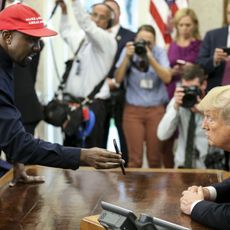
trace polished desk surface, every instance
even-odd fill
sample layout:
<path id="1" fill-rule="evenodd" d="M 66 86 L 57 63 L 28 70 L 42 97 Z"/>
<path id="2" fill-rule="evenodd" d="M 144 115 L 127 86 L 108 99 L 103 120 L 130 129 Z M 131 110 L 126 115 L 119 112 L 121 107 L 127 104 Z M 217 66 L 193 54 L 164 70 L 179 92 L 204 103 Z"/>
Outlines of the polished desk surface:
<path id="1" fill-rule="evenodd" d="M 65 230 L 80 229 L 80 223 L 83 218 L 88 216 L 100 214 L 102 210 L 100 205 L 102 200 L 132 210 L 138 217 L 140 213 L 144 213 L 182 225 L 193 230 L 198 229 L 208 229 L 191 220 L 189 216 L 182 214 L 179 209 L 179 199 L 183 190 L 194 184 L 208 185 L 222 180 L 229 175 L 223 171 L 213 170 L 186 170 L 142 169 L 127 169 L 127 176 L 123 176 L 119 170 L 99 171 L 89 168 L 82 168 L 76 171 L 50 168 L 46 167 L 32 166 L 27 169 L 31 174 L 38 175 L 43 175 L 47 178 L 45 183 L 28 185 L 20 184 L 13 188 L 8 188 L 8 183 L 12 177 L 12 172 L 10 172 L 0 179 L 0 229 L 9 230 L 52 230 L 56 229 Z"/>

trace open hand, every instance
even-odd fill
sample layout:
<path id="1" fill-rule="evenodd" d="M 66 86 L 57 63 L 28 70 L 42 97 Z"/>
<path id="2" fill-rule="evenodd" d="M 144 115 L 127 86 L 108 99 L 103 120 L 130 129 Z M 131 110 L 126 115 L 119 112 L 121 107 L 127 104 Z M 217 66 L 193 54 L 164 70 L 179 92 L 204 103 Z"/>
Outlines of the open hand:
<path id="1" fill-rule="evenodd" d="M 13 171 L 13 178 L 9 185 L 11 187 L 15 186 L 18 183 L 23 183 L 27 184 L 36 183 L 41 183 L 45 182 L 45 177 L 41 176 L 32 176 L 28 175 L 25 169 L 24 164 L 20 163 L 16 163 L 14 166 Z"/>

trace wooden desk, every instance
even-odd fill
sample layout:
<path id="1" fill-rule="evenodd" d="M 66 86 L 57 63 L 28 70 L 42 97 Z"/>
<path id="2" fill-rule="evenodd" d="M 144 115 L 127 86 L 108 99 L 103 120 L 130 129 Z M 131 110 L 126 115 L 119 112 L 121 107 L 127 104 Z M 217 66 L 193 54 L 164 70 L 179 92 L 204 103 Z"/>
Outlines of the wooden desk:
<path id="1" fill-rule="evenodd" d="M 203 230 L 208 229 L 194 222 L 187 216 L 181 213 L 179 209 L 179 200 L 182 190 L 193 184 L 197 184 L 208 185 L 220 181 L 229 174 L 222 171 L 214 170 L 199 171 L 185 170 L 170 170 L 152 169 L 127 170 L 127 175 L 123 176 L 119 170 L 107 171 L 97 171 L 90 168 L 83 168 L 77 171 L 47 168 L 45 167 L 30 167 L 28 170 L 33 174 L 45 175 L 47 181 L 43 184 L 26 185 L 20 184 L 13 188 L 8 188 L 8 183 L 12 176 L 12 172 L 10 172 L 0 179 L 0 229 L 9 230 L 60 230 L 73 230 L 80 229 L 80 223 L 83 218 L 88 216 L 100 214 L 102 210 L 100 204 L 102 200 L 106 201 L 131 210 L 138 216 L 141 213 L 145 213 L 191 228 L 192 230 L 201 229 Z"/>

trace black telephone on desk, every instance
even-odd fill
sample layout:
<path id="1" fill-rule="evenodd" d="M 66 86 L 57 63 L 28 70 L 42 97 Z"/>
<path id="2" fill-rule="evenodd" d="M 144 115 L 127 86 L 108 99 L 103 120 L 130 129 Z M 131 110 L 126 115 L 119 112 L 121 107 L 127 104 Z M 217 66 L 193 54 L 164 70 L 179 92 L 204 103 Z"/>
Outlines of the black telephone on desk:
<path id="1" fill-rule="evenodd" d="M 108 230 L 188 230 L 190 229 L 185 227 L 154 217 L 150 216 L 146 214 L 141 214 L 139 218 L 137 219 L 136 215 L 130 210 L 122 208 L 118 206 L 102 201 L 101 205 L 103 209 L 102 213 L 101 214 L 98 219 L 98 220 L 103 227 Z"/>

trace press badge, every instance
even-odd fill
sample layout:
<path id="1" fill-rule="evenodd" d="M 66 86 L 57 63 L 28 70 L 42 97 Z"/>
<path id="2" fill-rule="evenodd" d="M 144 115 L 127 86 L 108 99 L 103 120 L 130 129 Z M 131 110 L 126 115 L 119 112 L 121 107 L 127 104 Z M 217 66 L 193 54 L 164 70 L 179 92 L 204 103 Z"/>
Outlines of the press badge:
<path id="1" fill-rule="evenodd" d="M 76 61 L 76 70 L 75 74 L 78 75 L 80 74 L 80 60 L 78 58 Z"/>
<path id="2" fill-rule="evenodd" d="M 140 87 L 144 89 L 152 89 L 153 87 L 153 80 L 151 79 L 141 79 L 140 82 Z"/>

